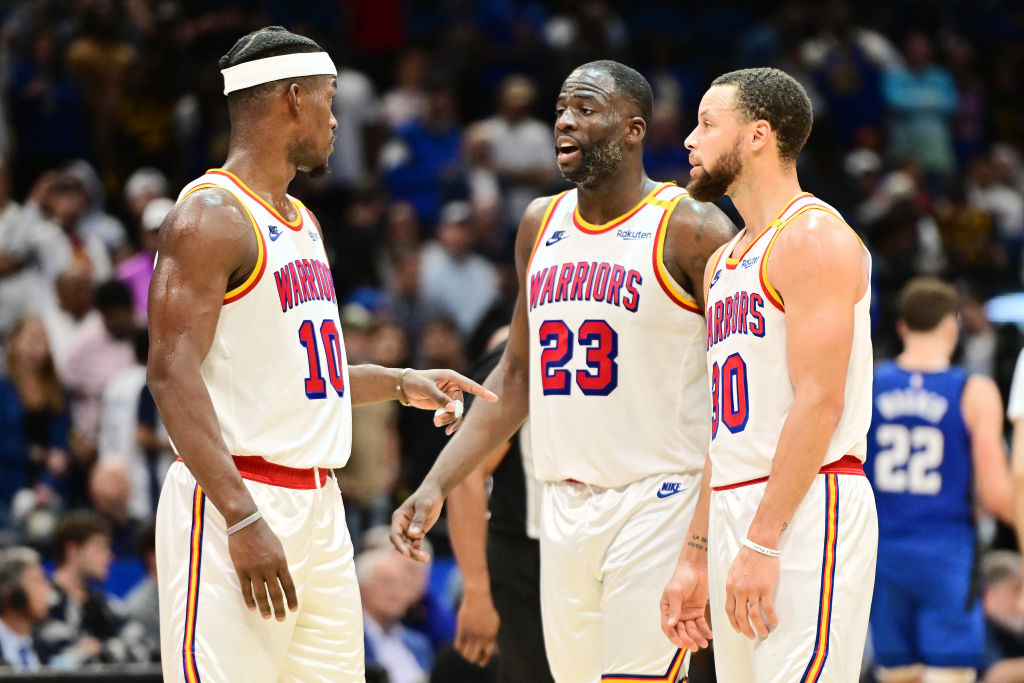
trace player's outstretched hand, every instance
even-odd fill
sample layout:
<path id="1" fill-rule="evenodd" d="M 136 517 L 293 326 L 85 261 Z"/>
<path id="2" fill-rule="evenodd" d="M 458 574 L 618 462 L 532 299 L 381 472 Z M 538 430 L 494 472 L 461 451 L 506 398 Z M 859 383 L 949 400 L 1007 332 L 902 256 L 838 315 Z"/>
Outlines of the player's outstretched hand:
<path id="1" fill-rule="evenodd" d="M 392 519 L 390 539 L 395 548 L 404 555 L 421 562 L 428 562 L 430 557 L 421 547 L 426 532 L 436 523 L 442 510 L 443 498 L 440 491 L 425 482 L 393 513 Z"/>
<path id="2" fill-rule="evenodd" d="M 463 393 L 468 392 L 492 402 L 498 401 L 498 396 L 472 380 L 454 371 L 441 369 L 408 372 L 402 381 L 402 387 L 408 402 L 414 407 L 436 411 L 434 422 L 437 427 L 446 427 L 445 433 L 450 435 L 461 425 L 463 412 Z"/>
<path id="3" fill-rule="evenodd" d="M 702 648 L 708 647 L 712 632 L 705 614 L 708 601 L 707 565 L 697 565 L 680 561 L 672 577 L 664 590 L 660 605 L 661 609 L 661 626 L 664 633 L 675 646 L 695 652 Z"/>
<path id="4" fill-rule="evenodd" d="M 733 629 L 751 639 L 755 639 L 755 633 L 764 639 L 779 622 L 774 609 L 773 598 L 778 579 L 780 562 L 777 557 L 770 557 L 744 546 L 740 550 L 730 568 L 727 580 L 725 609 Z"/>
<path id="5" fill-rule="evenodd" d="M 500 623 L 500 618 L 489 592 L 467 591 L 464 596 L 457 615 L 456 634 L 454 644 L 456 650 L 469 662 L 480 667 L 485 667 L 489 662 L 497 650 L 497 639 Z"/>
<path id="6" fill-rule="evenodd" d="M 290 610 L 294 612 L 299 608 L 295 587 L 290 573 L 282 544 L 263 518 L 228 537 L 229 553 L 239 579 L 243 599 L 250 610 L 258 609 L 265 620 L 275 616 L 279 622 L 286 618 L 285 599 Z"/>

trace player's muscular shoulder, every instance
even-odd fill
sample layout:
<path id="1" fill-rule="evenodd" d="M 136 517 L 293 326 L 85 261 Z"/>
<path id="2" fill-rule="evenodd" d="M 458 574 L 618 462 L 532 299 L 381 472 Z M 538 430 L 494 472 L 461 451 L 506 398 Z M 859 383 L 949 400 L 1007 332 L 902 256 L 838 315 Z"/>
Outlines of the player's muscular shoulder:
<path id="1" fill-rule="evenodd" d="M 785 300 L 785 290 L 804 289 L 821 293 L 827 292 L 838 295 L 847 294 L 855 300 L 864 294 L 868 285 L 868 255 L 858 237 L 849 226 L 832 214 L 824 211 L 809 211 L 796 218 L 783 229 L 776 240 L 768 257 L 767 270 L 769 280 Z"/>
<path id="2" fill-rule="evenodd" d="M 243 280 L 251 271 L 258 258 L 258 247 L 251 218 L 235 197 L 225 189 L 205 188 L 187 196 L 172 211 L 161 230 L 159 251 L 162 256 L 170 257 L 181 266 L 188 264 L 190 270 L 194 269 L 226 277 L 229 285 Z"/>
<path id="3" fill-rule="evenodd" d="M 536 197 L 528 206 L 524 212 L 518 229 L 515 248 L 517 265 L 521 272 L 525 270 L 539 233 L 544 217 L 552 203 L 558 196 Z"/>
<path id="4" fill-rule="evenodd" d="M 667 228 L 664 251 L 664 264 L 675 280 L 698 299 L 698 303 L 703 304 L 704 293 L 703 286 L 705 270 L 710 259 L 718 249 L 735 235 L 736 227 L 716 205 L 685 198 L 680 200 L 671 214 Z"/>

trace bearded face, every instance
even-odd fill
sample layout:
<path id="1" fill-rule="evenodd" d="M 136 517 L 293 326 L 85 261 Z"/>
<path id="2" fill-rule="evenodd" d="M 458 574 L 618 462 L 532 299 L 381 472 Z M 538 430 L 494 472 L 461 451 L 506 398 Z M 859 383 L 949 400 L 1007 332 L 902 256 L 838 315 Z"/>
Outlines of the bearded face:
<path id="1" fill-rule="evenodd" d="M 701 164 L 700 173 L 693 177 L 686 187 L 692 198 L 698 201 L 706 202 L 715 201 L 723 197 L 742 171 L 742 162 L 740 154 L 740 142 L 738 138 L 732 148 L 715 161 L 713 166 Z"/>
<path id="2" fill-rule="evenodd" d="M 623 158 L 622 141 L 610 138 L 588 145 L 580 145 L 580 157 L 576 165 L 559 165 L 563 176 L 566 180 L 582 187 L 587 187 L 595 185 L 610 175 L 617 169 Z"/>

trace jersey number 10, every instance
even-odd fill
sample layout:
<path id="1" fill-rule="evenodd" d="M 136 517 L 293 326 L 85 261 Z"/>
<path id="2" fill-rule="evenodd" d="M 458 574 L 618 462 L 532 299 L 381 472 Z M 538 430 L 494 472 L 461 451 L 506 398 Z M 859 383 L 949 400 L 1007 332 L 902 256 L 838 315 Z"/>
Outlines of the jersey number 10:
<path id="1" fill-rule="evenodd" d="M 309 366 L 309 375 L 305 380 L 305 393 L 308 399 L 322 399 L 327 397 L 326 383 L 322 373 L 316 334 L 313 321 L 306 320 L 299 326 L 299 343 L 306 349 Z M 324 345 L 329 382 L 339 397 L 344 395 L 344 383 L 340 335 L 334 320 L 326 319 L 319 326 L 319 336 Z"/>

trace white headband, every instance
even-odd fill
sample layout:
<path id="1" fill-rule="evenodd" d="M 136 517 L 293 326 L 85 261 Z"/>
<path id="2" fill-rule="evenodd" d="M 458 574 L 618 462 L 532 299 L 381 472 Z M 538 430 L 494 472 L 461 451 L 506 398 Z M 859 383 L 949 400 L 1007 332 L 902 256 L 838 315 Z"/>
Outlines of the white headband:
<path id="1" fill-rule="evenodd" d="M 225 95 L 235 91 L 282 79 L 318 75 L 337 75 L 337 69 L 327 52 L 313 52 L 311 53 L 296 53 L 257 59 L 221 70 L 225 84 L 224 91 Z"/>

